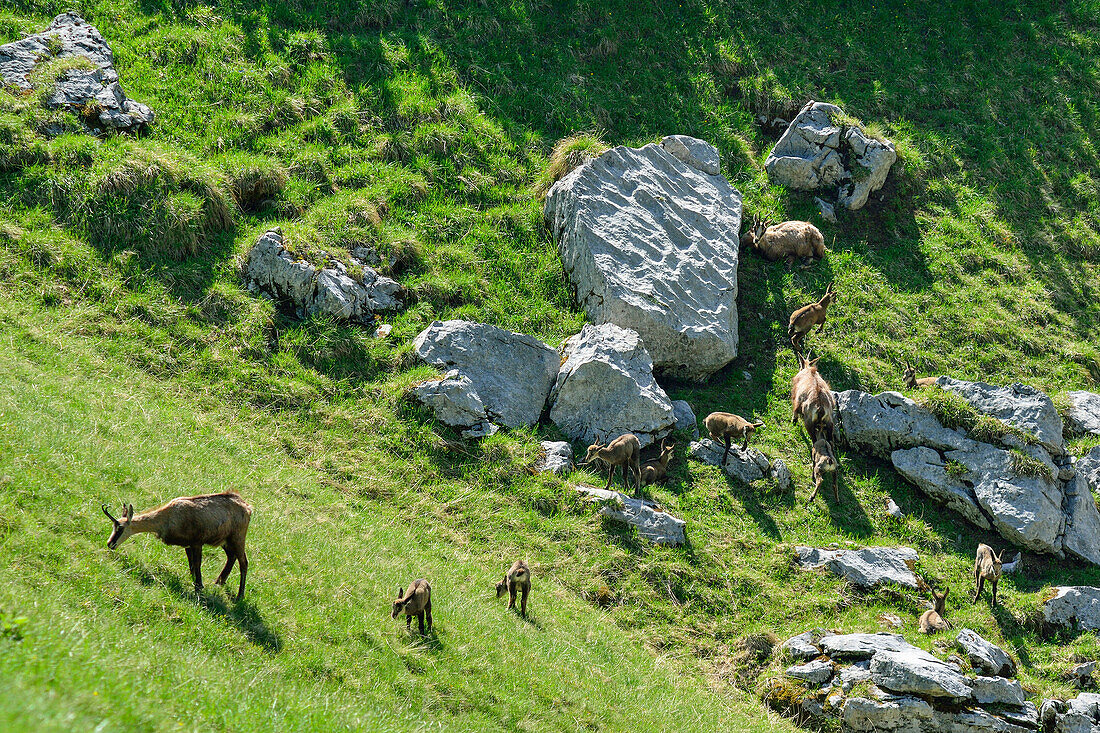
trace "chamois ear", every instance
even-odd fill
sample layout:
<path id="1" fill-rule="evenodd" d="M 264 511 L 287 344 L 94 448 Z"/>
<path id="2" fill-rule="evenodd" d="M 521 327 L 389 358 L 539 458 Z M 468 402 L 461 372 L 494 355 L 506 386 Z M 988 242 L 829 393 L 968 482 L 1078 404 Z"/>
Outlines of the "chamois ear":
<path id="1" fill-rule="evenodd" d="M 819 361 L 821 357 L 817 357 L 809 362 L 808 365 L 811 367 L 816 367 L 816 366 Z"/>
<path id="2" fill-rule="evenodd" d="M 126 512 L 125 517 L 127 521 L 132 520 L 134 513 L 134 509 L 132 504 L 128 504 L 126 507 Z"/>
<path id="3" fill-rule="evenodd" d="M 404 591 L 403 587 L 399 587 L 399 589 L 397 595 L 398 599 L 400 599 L 404 597 Z"/>

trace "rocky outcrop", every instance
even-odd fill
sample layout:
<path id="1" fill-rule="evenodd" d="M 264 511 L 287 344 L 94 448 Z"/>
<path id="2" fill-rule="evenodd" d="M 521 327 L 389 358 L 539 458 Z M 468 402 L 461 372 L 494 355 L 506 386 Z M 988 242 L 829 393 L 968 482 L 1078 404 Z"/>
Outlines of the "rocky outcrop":
<path id="1" fill-rule="evenodd" d="M 573 170 L 550 189 L 543 212 L 576 293 L 576 300 L 594 324 L 610 323 L 639 332 L 659 373 L 691 380 L 703 380 L 736 357 L 738 341 L 737 282 L 741 197 L 718 172 L 718 151 L 705 142 L 677 135 L 639 149 L 617 147 Z"/>
<path id="2" fill-rule="evenodd" d="M 536 473 L 542 473 L 549 472 L 561 476 L 573 470 L 574 466 L 572 449 L 569 443 L 564 441 L 541 441 L 541 454 L 531 469 Z"/>
<path id="3" fill-rule="evenodd" d="M 963 733 L 1025 733 L 1039 728 L 1039 710 L 1026 700 L 1019 682 L 993 675 L 965 676 L 957 664 L 942 660 L 893 634 L 834 634 L 817 630 L 801 634 L 779 645 L 783 658 L 801 661 L 762 686 L 763 698 L 779 710 L 822 725 L 826 724 L 861 733 L 941 733 L 948 730 Z"/>
<path id="4" fill-rule="evenodd" d="M 574 489 L 600 506 L 599 513 L 614 520 L 636 527 L 638 537 L 658 544 L 681 545 L 686 541 L 686 522 L 661 510 L 650 502 L 628 496 L 619 492 L 577 484 Z"/>
<path id="5" fill-rule="evenodd" d="M 989 642 L 971 629 L 965 628 L 959 632 L 955 642 L 967 656 L 973 668 L 988 676 L 1013 677 L 1016 673 L 1016 666 L 1008 654 L 995 645 Z"/>
<path id="6" fill-rule="evenodd" d="M 1081 630 L 1100 630 L 1100 588 L 1085 586 L 1063 586 L 1054 588 L 1055 595 L 1043 603 L 1043 615 L 1046 623 Z"/>
<path id="7" fill-rule="evenodd" d="M 675 420 L 675 429 L 686 432 L 697 441 L 700 435 L 697 418 L 691 406 L 687 401 L 681 400 L 674 400 L 672 403 Z"/>
<path id="8" fill-rule="evenodd" d="M 1075 473 L 1083 478 L 1090 491 L 1096 492 L 1100 490 L 1100 446 L 1095 446 L 1086 455 L 1076 461 L 1074 465 Z"/>
<path id="9" fill-rule="evenodd" d="M 764 454 L 751 446 L 743 452 L 738 445 L 732 445 L 724 464 L 722 458 L 726 447 L 708 438 L 690 443 L 688 457 L 706 464 L 720 467 L 727 476 L 744 484 L 750 484 L 762 480 L 771 474 L 772 464 Z"/>
<path id="10" fill-rule="evenodd" d="M 1043 701 L 1039 714 L 1043 733 L 1092 733 L 1100 729 L 1100 694 L 1092 693 L 1081 693 L 1075 698 L 1067 700 L 1049 699 Z"/>
<path id="11" fill-rule="evenodd" d="M 800 190 L 836 189 L 838 202 L 850 210 L 862 208 L 871 193 L 880 189 L 897 157 L 893 143 L 868 137 L 858 126 L 843 124 L 839 119 L 843 114 L 840 108 L 830 104 L 810 101 L 787 127 L 764 163 L 771 182 Z"/>
<path id="12" fill-rule="evenodd" d="M 870 547 L 857 550 L 827 549 L 799 546 L 795 548 L 797 564 L 804 569 L 824 568 L 859 587 L 867 589 L 882 584 L 893 584 L 914 589 L 919 588 L 914 569 L 919 558 L 915 550 L 905 547 Z"/>
<path id="13" fill-rule="evenodd" d="M 529 426 L 538 422 L 558 372 L 560 357 L 556 350 L 531 336 L 511 332 L 491 325 L 458 320 L 434 322 L 417 336 L 414 345 L 417 355 L 426 362 L 445 370 L 456 369 L 468 379 L 484 406 L 489 421 L 507 427 Z"/>
<path id="14" fill-rule="evenodd" d="M 1071 432 L 1078 435 L 1100 435 L 1100 395 L 1084 391 L 1072 391 L 1065 394 L 1069 405 L 1064 414 L 1064 425 Z"/>
<path id="15" fill-rule="evenodd" d="M 1100 517 L 1081 471 L 1068 470 L 1068 460 L 1058 455 L 1057 462 L 1047 449 L 1062 451 L 1060 417 L 1044 394 L 1020 385 L 1006 389 L 940 377 L 938 384 L 965 397 L 979 411 L 1040 437 L 1044 446 L 1018 442 L 1016 450 L 971 439 L 961 431 L 945 428 L 929 411 L 897 392 L 875 395 L 853 390 L 837 393 L 842 439 L 850 447 L 889 460 L 903 477 L 933 498 L 950 507 L 977 526 L 993 530 L 1012 543 L 1039 552 L 1060 555 L 1067 553 L 1100 565 Z M 1008 434 L 1006 443 L 1016 436 Z"/>
<path id="16" fill-rule="evenodd" d="M 154 121 L 155 114 L 148 106 L 127 98 L 119 83 L 119 76 L 114 66 L 112 49 L 99 31 L 75 13 L 67 12 L 54 18 L 47 30 L 0 46 L 0 82 L 21 91 L 31 91 L 35 82 L 31 74 L 41 65 L 56 59 L 82 58 L 88 60 L 85 65 L 67 69 L 60 74 L 45 100 L 47 106 L 55 108 L 63 107 L 70 110 L 96 131 L 135 131 L 143 129 Z"/>
<path id="17" fill-rule="evenodd" d="M 412 389 L 411 393 L 414 398 L 432 410 L 437 420 L 446 425 L 459 429 L 463 437 L 469 439 L 484 437 L 496 433 L 497 427 L 490 419 L 486 408 L 469 378 L 463 375 L 457 370 L 451 370 L 440 379 L 423 382 Z"/>
<path id="18" fill-rule="evenodd" d="M 261 235 L 249 254 L 244 273 L 245 284 L 251 292 L 264 294 L 293 309 L 298 317 L 326 314 L 341 320 L 364 323 L 372 322 L 375 312 L 401 308 L 401 286 L 393 280 L 379 275 L 370 267 L 362 267 L 361 279 L 352 278 L 343 264 L 336 261 L 330 261 L 327 267 L 319 269 L 294 255 L 279 228 L 274 228 Z"/>
<path id="19" fill-rule="evenodd" d="M 598 440 L 607 442 L 625 433 L 634 433 L 644 447 L 669 434 L 676 421 L 671 401 L 654 379 L 652 361 L 636 332 L 609 323 L 597 326 L 586 325 L 580 333 L 568 339 L 562 347 L 561 367 L 550 395 L 550 419 L 571 439 L 592 443 Z"/>

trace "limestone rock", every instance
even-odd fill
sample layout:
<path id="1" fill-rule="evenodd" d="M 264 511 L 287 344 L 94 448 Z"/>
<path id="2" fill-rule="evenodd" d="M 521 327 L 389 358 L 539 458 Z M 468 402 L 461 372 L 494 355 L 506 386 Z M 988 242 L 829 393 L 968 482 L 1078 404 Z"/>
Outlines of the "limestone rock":
<path id="1" fill-rule="evenodd" d="M 1095 446 L 1086 455 L 1078 460 L 1075 465 L 1076 474 L 1083 477 L 1091 491 L 1100 491 L 1100 446 Z"/>
<path id="2" fill-rule="evenodd" d="M 1062 542 L 1065 550 L 1092 563 L 1100 565 L 1100 516 L 1087 477 L 1082 473 L 1076 473 L 1074 478 L 1064 484 L 1065 497 L 1063 503 L 1065 514 L 1065 528 Z"/>
<path id="3" fill-rule="evenodd" d="M 652 377 L 652 362 L 637 333 L 611 324 L 586 325 L 580 333 L 568 339 L 563 346 L 561 367 L 550 395 L 550 418 L 571 439 L 592 443 L 598 440 L 607 442 L 625 433 L 634 433 L 644 447 L 669 434 L 675 423 L 673 408 L 668 396 Z"/>
<path id="4" fill-rule="evenodd" d="M 813 686 L 821 686 L 828 682 L 833 678 L 834 674 L 833 666 L 831 662 L 824 660 L 817 660 L 800 665 L 790 667 L 786 671 L 787 676 L 807 683 Z"/>
<path id="5" fill-rule="evenodd" d="M 672 403 L 675 420 L 675 429 L 687 432 L 693 439 L 698 440 L 700 436 L 697 418 L 689 403 L 683 400 L 674 400 Z"/>
<path id="6" fill-rule="evenodd" d="M 361 281 L 354 280 L 338 267 L 327 267 L 319 270 L 310 263 L 297 259 L 287 247 L 281 229 L 275 228 L 261 235 L 249 254 L 244 279 L 249 291 L 265 294 L 279 302 L 289 304 L 300 317 L 318 314 L 327 314 L 339 319 L 365 323 L 371 322 L 376 311 L 394 310 L 400 307 L 401 286 L 393 280 L 378 275 L 374 270 L 364 267 Z"/>
<path id="7" fill-rule="evenodd" d="M 1044 603 L 1043 608 L 1044 619 L 1048 623 L 1083 630 L 1100 630 L 1100 588 L 1085 586 L 1064 586 L 1055 588 L 1056 595 Z"/>
<path id="8" fill-rule="evenodd" d="M 944 428 L 932 414 L 912 400 L 897 392 L 886 392 L 876 395 L 856 390 L 849 390 L 835 394 L 840 418 L 842 440 L 850 447 L 867 452 L 884 459 L 889 459 L 894 451 L 924 446 L 938 450 L 955 450 L 967 445 L 968 438 L 958 431 Z"/>
<path id="9" fill-rule="evenodd" d="M 921 695 L 925 697 L 946 698 L 956 702 L 961 702 L 972 698 L 972 691 L 965 678 L 956 670 L 928 653 L 914 647 L 897 652 L 883 651 L 877 652 L 871 660 L 871 673 L 873 682 L 878 686 L 896 693 Z"/>
<path id="10" fill-rule="evenodd" d="M 787 128 L 765 161 L 765 167 L 771 180 L 775 183 L 799 190 L 812 190 L 837 186 L 837 202 L 851 210 L 859 209 L 865 204 L 869 195 L 882 187 L 897 156 L 892 142 L 871 139 L 856 126 L 844 126 L 836 120 L 843 112 L 835 105 L 811 101 L 804 107 Z"/>
<path id="11" fill-rule="evenodd" d="M 791 638 L 779 645 L 779 650 L 795 660 L 805 661 L 813 659 L 817 657 L 821 654 L 821 650 L 815 641 L 815 633 L 812 631 L 808 631 Z"/>
<path id="12" fill-rule="evenodd" d="M 508 427 L 518 427 L 537 423 L 558 373 L 560 358 L 556 350 L 531 336 L 515 333 L 490 325 L 457 320 L 442 322 L 436 321 L 418 335 L 414 343 L 415 352 L 426 362 L 444 369 L 456 368 L 469 379 L 485 404 L 488 415 L 493 422 Z"/>
<path id="13" fill-rule="evenodd" d="M 1032 434 L 1040 440 L 1045 448 L 1056 456 L 1064 453 L 1063 428 L 1062 419 L 1050 398 L 1040 390 L 1021 384 L 1015 384 L 1010 387 L 997 387 L 981 382 L 969 382 L 942 376 L 935 383 L 942 388 L 960 395 L 970 403 L 977 411 Z"/>
<path id="14" fill-rule="evenodd" d="M 992 704 L 1008 705 L 1019 707 L 1024 705 L 1025 695 L 1020 683 L 1016 681 L 997 676 L 988 677 L 984 676 L 979 676 L 969 681 L 974 699 L 978 703 L 983 705 Z"/>
<path id="15" fill-rule="evenodd" d="M 1066 393 L 1070 405 L 1065 414 L 1065 426 L 1073 433 L 1081 435 L 1085 434 L 1100 435 L 1100 394 L 1083 391 L 1073 391 Z"/>
<path id="16" fill-rule="evenodd" d="M 1078 697 L 1068 700 L 1044 700 L 1039 715 L 1044 733 L 1095 733 L 1100 727 L 1100 695 L 1092 693 L 1080 693 Z"/>
<path id="17" fill-rule="evenodd" d="M 688 457 L 709 465 L 719 466 L 727 476 L 747 485 L 765 478 L 771 467 L 770 461 L 759 451 L 751 447 L 744 451 L 740 450 L 739 446 L 733 445 L 724 463 L 722 457 L 725 450 L 724 446 L 708 438 L 690 443 Z"/>
<path id="18" fill-rule="evenodd" d="M 798 564 L 804 569 L 825 567 L 832 572 L 845 578 L 857 586 L 867 589 L 886 582 L 915 589 L 919 586 L 913 569 L 919 557 L 915 550 L 905 547 L 870 547 L 859 550 L 833 550 L 800 546 L 796 550 Z"/>
<path id="19" fill-rule="evenodd" d="M 562 441 L 541 441 L 542 454 L 532 468 L 537 473 L 550 472 L 560 476 L 572 471 L 574 467 L 572 448 L 568 442 Z"/>
<path id="20" fill-rule="evenodd" d="M 497 427 L 491 423 L 485 406 L 468 377 L 462 375 L 456 370 L 451 370 L 442 379 L 426 381 L 413 389 L 412 394 L 417 400 L 432 409 L 437 419 L 446 425 L 460 429 L 464 438 L 482 437 L 496 433 Z"/>
<path id="21" fill-rule="evenodd" d="M 639 537 L 658 544 L 681 545 L 686 541 L 686 522 L 657 509 L 653 504 L 621 493 L 577 484 L 574 489 L 600 504 L 600 514 L 636 527 Z"/>
<path id="22" fill-rule="evenodd" d="M 736 357 L 738 340 L 737 285 L 741 197 L 722 176 L 703 172 L 716 167 L 718 152 L 704 142 L 678 136 L 637 149 L 617 147 L 575 169 L 549 189 L 543 214 L 559 249 L 566 272 L 575 288 L 577 302 L 595 324 L 611 323 L 640 333 L 659 373 L 701 382 Z"/>
<path id="23" fill-rule="evenodd" d="M 47 107 L 67 107 L 93 127 L 101 130 L 134 131 L 143 129 L 154 121 L 155 114 L 148 106 L 127 98 L 120 85 L 111 47 L 97 29 L 75 13 L 67 12 L 54 18 L 47 30 L 0 46 L 0 83 L 21 91 L 30 91 L 32 87 L 31 75 L 37 66 L 54 58 L 82 57 L 89 62 L 87 68 L 73 68 L 62 73 L 46 101 Z"/>
<path id="24" fill-rule="evenodd" d="M 881 633 L 857 633 L 838 635 L 827 635 L 820 639 L 819 645 L 826 654 L 835 659 L 846 660 L 865 660 L 870 659 L 878 653 L 886 651 L 893 652 L 898 652 L 912 647 L 901 635 L 879 632 Z"/>
<path id="25" fill-rule="evenodd" d="M 777 487 L 780 491 L 785 493 L 793 490 L 793 481 L 792 476 L 788 467 L 783 459 L 777 459 L 772 462 L 770 477 L 775 480 Z"/>
<path id="26" fill-rule="evenodd" d="M 959 646 L 966 654 L 973 668 L 989 676 L 1013 677 L 1017 673 L 1015 664 L 1006 652 L 986 640 L 971 629 L 963 628 L 958 635 L 956 641 Z"/>

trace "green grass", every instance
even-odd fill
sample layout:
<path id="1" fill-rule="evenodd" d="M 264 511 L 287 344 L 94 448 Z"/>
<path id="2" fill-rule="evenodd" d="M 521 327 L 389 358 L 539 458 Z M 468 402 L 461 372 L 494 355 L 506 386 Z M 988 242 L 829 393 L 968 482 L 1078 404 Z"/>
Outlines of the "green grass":
<path id="1" fill-rule="evenodd" d="M 0 43 L 43 28 L 54 13 L 77 8 L 110 39 L 126 92 L 159 114 L 147 137 L 100 140 L 79 134 L 79 119 L 42 109 L 39 96 L 0 95 L 0 372 L 4 383 L 0 462 L 0 549 L 10 570 L 0 582 L 0 619 L 28 618 L 20 640 L 3 636 L 0 724 L 12 729 L 143 728 L 409 728 L 414 717 L 449 728 L 785 728 L 746 693 L 760 664 L 741 640 L 771 632 L 782 638 L 815 626 L 875 631 L 884 612 L 903 617 L 906 637 L 930 649 L 915 627 L 925 601 L 905 589 L 858 594 L 832 577 L 795 572 L 789 559 L 793 544 L 907 544 L 921 552 L 921 571 L 935 587 L 953 587 L 946 618 L 1007 646 L 1018 658 L 1029 695 L 1069 694 L 1061 675 L 1075 656 L 1096 655 L 1095 636 L 1048 632 L 1037 622 L 1041 595 L 1049 584 L 1100 584 L 1100 570 L 1033 556 L 1001 583 L 999 608 L 965 601 L 976 542 L 1002 543 L 927 501 L 883 463 L 841 452 L 841 501 L 810 504 L 809 446 L 789 422 L 788 386 L 796 367 L 785 346 L 787 315 L 835 282 L 840 296 L 824 333 L 808 343 L 834 388 L 897 389 L 906 359 L 922 373 L 1094 391 L 1100 370 L 1098 129 L 1100 14 L 1092 4 L 879 3 L 860 12 L 749 2 L 630 3 L 260 2 L 172 0 L 13 0 L 0 9 Z M 701 415 L 721 409 L 766 420 L 753 445 L 791 465 L 796 492 L 730 485 L 716 468 L 687 463 L 681 437 L 668 484 L 653 496 L 690 524 L 688 548 L 655 548 L 598 519 L 555 480 L 526 474 L 550 425 L 462 445 L 402 395 L 430 372 L 412 358 L 410 339 L 438 317 L 482 320 L 558 343 L 584 324 L 542 221 L 539 192 L 574 152 L 689 133 L 714 142 L 751 215 L 817 220 L 812 197 L 769 185 L 762 164 L 775 138 L 755 126 L 756 115 L 789 115 L 810 98 L 833 102 L 899 147 L 899 163 L 882 194 L 835 226 L 819 222 L 831 254 L 812 269 L 791 271 L 745 252 L 740 262 L 740 358 L 705 385 L 666 384 Z M 389 339 L 323 319 L 295 322 L 240 287 L 240 264 L 259 233 L 278 224 L 307 259 L 368 245 L 410 295 Z M 239 489 L 256 504 L 249 600 L 237 609 L 215 590 L 203 605 L 189 597 L 182 556 L 144 537 L 108 554 L 98 503 L 126 498 L 141 506 L 223 485 Z M 440 592 L 438 642 L 411 642 L 385 614 L 389 593 L 423 572 Z M 492 602 L 492 583 L 518 555 L 536 570 L 535 625 L 524 625 Z M 1002 428 L 944 404 L 965 429 L 1000 440 Z M 900 522 L 883 511 L 888 494 L 908 513 Z M 68 131 L 52 140 L 40 133 L 50 123 Z"/>

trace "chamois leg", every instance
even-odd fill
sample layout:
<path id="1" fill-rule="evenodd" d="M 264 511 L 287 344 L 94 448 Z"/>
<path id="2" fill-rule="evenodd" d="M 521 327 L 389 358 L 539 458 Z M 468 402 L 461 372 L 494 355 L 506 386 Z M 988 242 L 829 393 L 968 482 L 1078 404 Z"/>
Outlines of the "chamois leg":
<path id="1" fill-rule="evenodd" d="M 992 588 L 992 606 L 997 606 L 997 597 L 998 579 L 993 579 L 995 580 L 991 580 Z"/>
<path id="2" fill-rule="evenodd" d="M 509 583 L 509 602 L 507 608 L 510 610 L 514 608 L 515 606 L 517 591 L 514 583 Z"/>
<path id="3" fill-rule="evenodd" d="M 240 579 L 238 593 L 235 600 L 239 602 L 243 599 L 244 593 L 248 566 L 248 562 L 246 553 L 243 542 L 235 548 L 235 553 L 237 557 Z"/>
<path id="4" fill-rule="evenodd" d="M 612 484 L 616 466 L 613 464 L 609 464 L 609 476 L 607 484 L 605 487 L 605 490 L 610 490 L 611 484 Z"/>
<path id="5" fill-rule="evenodd" d="M 221 572 L 215 581 L 215 585 L 222 586 L 226 583 L 229 574 L 237 558 L 235 553 L 228 542 L 223 548 L 227 557 L 227 561 Z"/>
<path id="6" fill-rule="evenodd" d="M 186 549 L 189 562 L 190 571 L 193 579 L 195 592 L 198 593 L 203 590 L 203 584 L 201 576 L 201 567 L 202 549 L 200 545 L 199 547 L 191 547 Z"/>
<path id="7" fill-rule="evenodd" d="M 411 627 L 412 615 L 408 614 L 406 614 L 406 621 L 407 631 L 411 631 Z"/>
<path id="8" fill-rule="evenodd" d="M 430 630 L 433 626 L 432 611 L 431 601 L 429 597 L 426 607 L 427 626 Z"/>
<path id="9" fill-rule="evenodd" d="M 981 575 L 980 571 L 975 571 L 976 585 L 976 592 L 973 601 L 976 603 L 980 597 L 982 590 L 984 586 L 984 579 Z"/>
<path id="10" fill-rule="evenodd" d="M 521 616 L 526 619 L 527 615 L 527 604 L 529 589 L 528 585 L 523 587 L 521 594 Z"/>
<path id="11" fill-rule="evenodd" d="M 823 330 L 825 325 L 825 321 L 822 321 L 819 328 L 818 329 L 817 333 L 819 334 L 824 331 Z"/>
<path id="12" fill-rule="evenodd" d="M 721 463 L 724 465 L 725 464 L 731 449 L 731 439 L 729 435 L 725 435 L 723 438 L 725 449 L 722 459 Z"/>
<path id="13" fill-rule="evenodd" d="M 742 453 L 746 451 L 750 440 L 750 435 L 747 431 L 741 449 Z"/>
<path id="14" fill-rule="evenodd" d="M 833 472 L 832 480 L 834 492 L 834 497 L 837 504 L 839 505 L 840 501 L 839 496 L 839 466 Z"/>
<path id="15" fill-rule="evenodd" d="M 417 615 L 418 625 L 420 634 L 423 635 L 425 634 L 425 613 L 422 609 Z"/>

